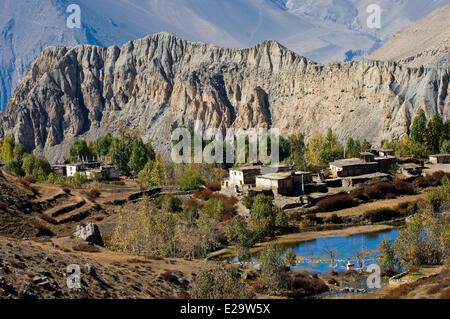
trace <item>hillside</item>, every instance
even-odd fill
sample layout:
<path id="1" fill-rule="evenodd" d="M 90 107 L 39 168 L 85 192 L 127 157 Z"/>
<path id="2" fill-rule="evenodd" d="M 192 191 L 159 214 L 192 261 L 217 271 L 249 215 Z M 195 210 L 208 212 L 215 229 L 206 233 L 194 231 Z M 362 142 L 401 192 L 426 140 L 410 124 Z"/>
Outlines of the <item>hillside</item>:
<path id="1" fill-rule="evenodd" d="M 121 46 L 126 42 L 155 33 L 165 31 L 173 33 L 188 40 L 205 42 L 227 47 L 249 47 L 267 39 L 276 40 L 292 50 L 313 60 L 323 63 L 363 57 L 374 50 L 400 28 L 406 26 L 436 9 L 448 3 L 449 0 L 422 1 L 418 0 L 396 1 L 386 0 L 378 1 L 383 11 L 383 25 L 381 30 L 368 29 L 366 25 L 368 14 L 366 10 L 373 0 L 332 1 L 326 0 L 305 1 L 301 0 L 235 0 L 231 1 L 215 0 L 173 0 L 169 1 L 151 0 L 79 0 L 74 3 L 80 4 L 82 28 L 78 29 L 71 29 L 66 26 L 66 20 L 69 16 L 65 9 L 74 1 L 64 0 L 51 0 L 29 1 L 1 0 L 0 8 L 0 109 L 4 108 L 25 71 L 37 57 L 44 47 L 51 45 L 61 45 L 70 46 L 80 44 L 108 46 L 114 45 Z"/>
<path id="2" fill-rule="evenodd" d="M 170 150 L 172 129 L 180 125 L 190 126 L 199 118 L 208 127 L 226 128 L 277 127 L 284 134 L 303 132 L 307 138 L 332 128 L 341 140 L 351 137 L 368 140 L 378 145 L 385 139 L 399 139 L 406 133 L 415 114 L 422 107 L 428 116 L 436 112 L 450 118 L 449 69 L 409 69 L 393 63 L 366 61 L 319 65 L 290 51 L 274 41 L 266 41 L 250 49 L 228 49 L 206 44 L 190 42 L 168 33 L 160 33 L 125 44 L 122 48 L 81 45 L 74 47 L 47 47 L 26 73 L 10 101 L 7 110 L 0 115 L 0 137 L 11 134 L 30 151 L 44 155 L 51 160 L 62 159 L 73 141 L 79 138 L 93 139 L 122 127 L 139 129 L 146 139 L 153 139 L 155 149 L 165 155 Z"/>
<path id="3" fill-rule="evenodd" d="M 382 47 L 373 54 L 370 58 L 374 60 L 392 61 L 396 61 L 407 66 L 414 67 L 427 66 L 450 67 L 450 4 L 445 7 L 437 10 L 421 20 L 408 27 L 402 29 L 398 32 Z"/>

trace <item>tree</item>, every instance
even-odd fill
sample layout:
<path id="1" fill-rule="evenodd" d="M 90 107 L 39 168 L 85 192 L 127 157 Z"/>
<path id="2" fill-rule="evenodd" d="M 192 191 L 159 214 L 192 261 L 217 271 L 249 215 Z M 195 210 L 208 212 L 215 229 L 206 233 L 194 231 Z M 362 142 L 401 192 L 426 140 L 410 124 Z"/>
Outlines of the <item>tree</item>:
<path id="1" fill-rule="evenodd" d="M 226 214 L 226 209 L 224 203 L 221 199 L 217 199 L 211 198 L 205 204 L 202 209 L 202 212 L 206 214 L 209 218 L 214 218 L 221 221 L 222 217 Z"/>
<path id="2" fill-rule="evenodd" d="M 359 158 L 361 151 L 361 143 L 358 141 L 353 140 L 353 138 L 349 138 L 347 141 L 345 150 L 346 158 Z"/>
<path id="3" fill-rule="evenodd" d="M 44 158 L 39 158 L 31 154 L 26 154 L 23 160 L 22 167 L 24 172 L 26 176 L 31 176 L 37 180 L 40 181 L 46 180 L 47 176 L 52 172 L 51 166 L 48 161 Z"/>
<path id="4" fill-rule="evenodd" d="M 109 154 L 111 146 L 113 141 L 113 137 L 108 132 L 108 134 L 104 136 L 97 139 L 94 143 L 94 148 L 93 146 L 94 154 L 98 157 L 105 157 Z"/>
<path id="5" fill-rule="evenodd" d="M 262 250 L 259 256 L 260 261 L 261 265 L 261 273 L 264 285 L 271 293 L 276 293 L 287 288 L 286 283 L 283 279 L 281 268 L 284 264 L 281 257 L 282 253 L 281 249 L 274 245 L 269 245 Z"/>
<path id="6" fill-rule="evenodd" d="M 398 260 L 395 254 L 395 252 L 391 240 L 387 238 L 386 238 L 379 244 L 378 248 L 381 253 L 382 258 L 380 262 L 380 266 L 382 267 L 383 271 L 389 275 L 395 273 L 398 267 Z"/>
<path id="7" fill-rule="evenodd" d="M 235 217 L 229 221 L 225 229 L 225 232 L 228 242 L 235 246 L 237 256 L 240 257 L 248 254 L 250 249 L 255 243 L 255 239 L 253 234 L 251 230 L 247 226 L 245 222 L 239 217 Z"/>
<path id="8" fill-rule="evenodd" d="M 319 170 L 326 167 L 330 162 L 343 158 L 344 148 L 338 141 L 337 137 L 330 128 L 329 128 L 325 137 L 319 134 L 310 139 L 309 143 L 309 147 L 306 155 L 310 169 L 315 170 Z"/>
<path id="9" fill-rule="evenodd" d="M 144 168 L 149 159 L 147 152 L 147 148 L 144 144 L 141 138 L 137 138 L 134 142 L 132 146 L 130 158 L 128 165 L 131 173 L 134 176 L 138 176 L 139 172 Z"/>
<path id="10" fill-rule="evenodd" d="M 235 268 L 220 266 L 208 270 L 204 270 L 200 272 L 195 281 L 192 291 L 192 297 L 195 299 L 250 299 L 254 297 L 254 295 L 246 286 L 244 282 L 243 282 L 239 273 Z"/>
<path id="11" fill-rule="evenodd" d="M 7 135 L 3 140 L 1 147 L 0 158 L 2 162 L 6 163 L 14 159 L 14 154 L 15 142 L 11 135 Z"/>
<path id="12" fill-rule="evenodd" d="M 432 118 L 428 124 L 426 138 L 425 142 L 429 149 L 434 153 L 438 153 L 441 140 L 441 136 L 444 131 L 444 125 L 442 117 L 439 114 L 435 113 Z"/>
<path id="13" fill-rule="evenodd" d="M 411 131 L 410 136 L 413 141 L 421 143 L 424 143 L 427 132 L 427 121 L 424 110 L 420 109 L 419 113 L 417 115 L 414 119 L 411 127 Z"/>
<path id="14" fill-rule="evenodd" d="M 24 170 L 22 168 L 22 160 L 18 157 L 15 158 L 6 163 L 5 168 L 5 170 L 9 172 L 17 175 L 23 177 L 25 174 Z"/>
<path id="15" fill-rule="evenodd" d="M 198 172 L 193 169 L 187 169 L 181 174 L 177 180 L 177 185 L 181 187 L 184 191 L 194 190 L 198 189 L 201 185 L 205 185 L 205 182 L 202 176 Z"/>
<path id="16" fill-rule="evenodd" d="M 294 267 L 295 266 L 297 261 L 297 257 L 295 253 L 293 251 L 291 247 L 287 252 L 284 257 L 285 264 L 289 266 Z"/>
<path id="17" fill-rule="evenodd" d="M 251 216 L 250 223 L 252 228 L 255 232 L 258 239 L 262 239 L 268 235 L 272 235 L 273 231 L 275 227 L 275 220 L 274 207 L 272 202 L 272 198 L 263 194 L 258 194 L 254 199 L 251 209 Z"/>
<path id="18" fill-rule="evenodd" d="M 147 163 L 138 175 L 138 181 L 142 188 L 147 188 L 161 186 L 166 185 L 167 179 L 167 171 L 165 166 L 160 156 L 157 156 L 154 161 L 149 160 Z"/>
<path id="19" fill-rule="evenodd" d="M 441 148 L 440 150 L 441 154 L 450 154 L 450 140 L 446 140 L 442 142 Z"/>
<path id="20" fill-rule="evenodd" d="M 301 170 L 305 170 L 306 168 L 305 157 L 306 147 L 303 134 L 299 133 L 300 134 L 289 136 L 288 140 L 290 149 L 290 156 L 289 161 L 295 163 L 294 168 L 294 169 Z"/>

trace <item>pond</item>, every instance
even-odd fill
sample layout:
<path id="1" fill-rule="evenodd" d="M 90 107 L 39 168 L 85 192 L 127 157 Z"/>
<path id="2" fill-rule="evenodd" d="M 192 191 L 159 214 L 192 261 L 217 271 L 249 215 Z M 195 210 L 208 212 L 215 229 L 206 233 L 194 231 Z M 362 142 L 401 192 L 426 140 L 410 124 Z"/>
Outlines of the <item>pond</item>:
<path id="1" fill-rule="evenodd" d="M 371 264 L 376 263 L 378 254 L 378 245 L 386 238 L 390 239 L 393 243 L 400 233 L 398 229 L 360 234 L 344 237 L 340 237 L 320 238 L 313 240 L 291 243 L 286 243 L 278 245 L 283 251 L 283 256 L 290 247 L 297 256 L 297 265 L 291 269 L 295 271 L 306 270 L 316 273 L 327 273 L 331 271 L 330 260 L 327 252 L 331 250 L 336 254 L 334 261 L 334 271 L 341 272 L 346 270 L 346 266 L 349 261 L 356 265 L 354 269 L 359 269 L 356 256 L 358 252 L 364 252 L 362 259 L 364 269 Z M 258 263 L 256 254 L 256 258 L 252 258 L 252 263 Z"/>

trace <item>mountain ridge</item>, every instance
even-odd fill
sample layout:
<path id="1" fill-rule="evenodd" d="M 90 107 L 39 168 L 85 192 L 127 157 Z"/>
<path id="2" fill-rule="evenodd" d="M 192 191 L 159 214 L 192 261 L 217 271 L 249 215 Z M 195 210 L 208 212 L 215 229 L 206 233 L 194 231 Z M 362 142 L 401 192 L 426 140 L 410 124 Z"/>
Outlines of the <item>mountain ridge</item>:
<path id="1" fill-rule="evenodd" d="M 156 150 L 167 155 L 171 145 L 170 137 L 173 129 L 182 125 L 191 126 L 195 120 L 202 120 L 206 127 L 228 128 L 278 127 L 284 135 L 301 132 L 308 138 L 317 133 L 323 133 L 330 126 L 343 141 L 350 136 L 379 144 L 385 139 L 399 139 L 407 132 L 413 116 L 423 107 L 428 116 L 436 112 L 450 118 L 450 99 L 448 94 L 449 70 L 442 68 L 407 68 L 396 63 L 371 61 L 323 64 L 317 64 L 291 51 L 274 41 L 267 41 L 248 49 L 223 48 L 213 45 L 187 41 L 168 33 L 160 33 L 123 44 L 122 48 L 81 45 L 73 47 L 47 47 L 27 71 L 10 101 L 5 112 L 0 115 L 0 137 L 10 133 L 29 150 L 55 161 L 65 156 L 71 143 L 79 138 L 93 139 L 108 133 L 115 133 L 119 127 L 139 129 L 145 139 L 152 139 Z"/>

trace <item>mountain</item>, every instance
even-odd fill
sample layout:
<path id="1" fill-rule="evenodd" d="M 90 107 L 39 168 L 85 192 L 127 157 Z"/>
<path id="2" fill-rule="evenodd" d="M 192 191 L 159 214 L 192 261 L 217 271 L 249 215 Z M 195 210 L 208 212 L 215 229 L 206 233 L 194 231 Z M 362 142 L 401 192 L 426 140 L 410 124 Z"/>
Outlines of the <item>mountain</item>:
<path id="1" fill-rule="evenodd" d="M 413 67 L 426 66 L 442 66 L 450 67 L 450 4 L 442 8 L 437 10 L 423 19 L 415 23 L 408 27 L 402 29 L 398 32 L 382 47 L 373 54 L 370 58 L 376 60 L 397 61 L 405 65 Z"/>
<path id="2" fill-rule="evenodd" d="M 72 46 L 78 44 L 88 44 L 104 46 L 122 45 L 126 42 L 155 33 L 165 31 L 173 33 L 188 40 L 210 43 L 226 47 L 243 48 L 252 46 L 264 40 L 276 40 L 285 46 L 298 53 L 320 63 L 358 59 L 372 52 L 401 27 L 406 26 L 436 9 L 448 4 L 450 0 L 435 0 L 431 1 L 413 0 L 377 0 L 382 10 L 382 28 L 378 30 L 368 29 L 366 23 L 369 14 L 365 11 L 374 0 L 194 0 L 76 0 L 1 0 L 0 8 L 0 109 L 5 106 L 26 68 L 28 68 L 45 46 L 52 45 Z M 66 24 L 68 6 L 73 3 L 80 4 L 82 29 L 69 29 Z"/>
<path id="3" fill-rule="evenodd" d="M 157 151 L 167 154 L 170 149 L 170 137 L 173 129 L 181 125 L 192 126 L 196 119 L 202 120 L 207 127 L 227 128 L 276 127 L 284 134 L 303 132 L 307 138 L 331 127 L 343 141 L 350 136 L 379 144 L 385 139 L 400 138 L 407 132 L 414 115 L 423 107 L 428 116 L 437 112 L 450 119 L 449 68 L 412 69 L 390 62 L 363 61 L 320 65 L 296 54 L 274 41 L 266 41 L 250 49 L 237 49 L 221 48 L 213 45 L 187 41 L 168 33 L 160 33 L 124 44 L 123 48 L 80 45 L 73 47 L 54 46 L 46 48 L 27 71 L 9 102 L 6 111 L 0 114 L 0 137 L 10 133 L 29 150 L 53 160 L 62 159 L 73 141 L 79 138 L 94 139 L 109 132 L 114 134 L 120 128 L 137 128 L 146 139 L 152 139 Z"/>

